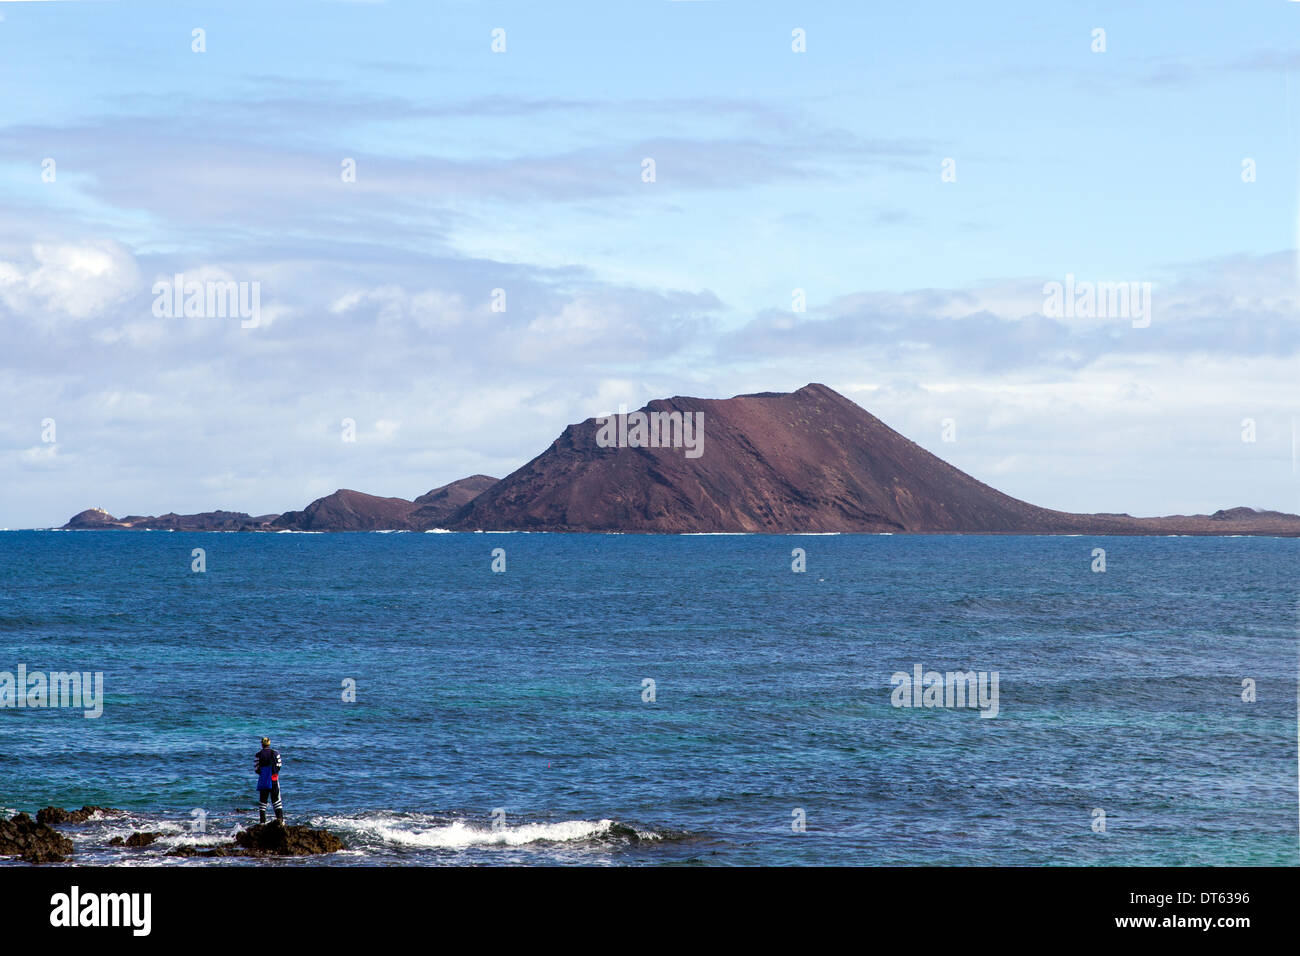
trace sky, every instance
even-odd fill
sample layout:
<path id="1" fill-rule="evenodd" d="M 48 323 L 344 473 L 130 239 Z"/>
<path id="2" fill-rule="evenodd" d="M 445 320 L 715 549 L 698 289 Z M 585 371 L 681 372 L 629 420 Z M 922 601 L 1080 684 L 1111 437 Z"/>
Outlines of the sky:
<path id="1" fill-rule="evenodd" d="M 410 498 L 469 473 L 503 476 L 542 452 L 567 424 L 667 395 L 720 397 L 826 383 L 947 461 L 1007 493 L 1049 508 L 1141 514 L 1205 513 L 1240 505 L 1300 512 L 1297 150 L 1300 145 L 1300 2 L 1017 3 L 533 2 L 0 2 L 0 528 L 54 527 L 88 506 L 120 515 L 224 509 L 259 514 L 288 511 L 341 487 Z M 176 276 L 258 290 L 257 325 L 228 315 L 158 315 L 158 285 Z M 1095 308 L 1052 312 L 1044 289 L 1066 282 L 1150 290 L 1147 315 Z"/>

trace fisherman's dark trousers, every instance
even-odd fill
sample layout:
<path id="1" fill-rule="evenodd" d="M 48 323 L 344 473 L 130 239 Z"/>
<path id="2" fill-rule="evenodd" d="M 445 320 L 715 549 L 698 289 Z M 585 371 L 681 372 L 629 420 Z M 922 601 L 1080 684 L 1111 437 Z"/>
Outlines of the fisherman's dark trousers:
<path id="1" fill-rule="evenodd" d="M 279 784 L 275 781 L 270 789 L 259 789 L 259 810 L 264 813 L 267 809 L 268 795 L 276 810 L 282 810 L 282 805 Z"/>

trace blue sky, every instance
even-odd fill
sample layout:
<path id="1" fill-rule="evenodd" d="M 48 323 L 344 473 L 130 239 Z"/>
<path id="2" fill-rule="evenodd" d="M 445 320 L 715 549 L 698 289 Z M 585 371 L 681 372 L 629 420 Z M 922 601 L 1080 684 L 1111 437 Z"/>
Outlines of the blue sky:
<path id="1" fill-rule="evenodd" d="M 204 510 L 286 511 L 341 486 L 410 497 L 472 471 L 503 475 L 541 451 L 567 423 L 665 394 L 720 396 L 824 381 L 979 479 L 1039 504 L 1066 509 L 1173 514 L 1244 504 L 1300 511 L 1293 461 L 1296 367 L 1297 120 L 1300 113 L 1300 2 L 1000 5 L 646 1 L 627 3 L 0 3 L 0 400 L 0 526 L 50 525 L 91 504 L 119 513 Z M 266 322 L 257 330 L 219 319 L 159 319 L 150 313 L 152 282 L 179 271 L 261 283 Z M 1153 322 L 1044 320 L 1042 284 L 1065 278 L 1153 283 Z M 358 421 L 358 442 L 339 442 L 341 418 Z M 507 290 L 507 313 L 489 311 L 491 289 Z M 943 418 L 957 421 L 957 442 L 939 441 Z M 340 181 L 342 159 L 356 159 L 357 182 Z M 206 53 L 191 52 L 193 28 L 206 30 Z M 792 29 L 806 30 L 807 52 L 791 51 Z M 493 28 L 506 30 L 506 52 L 491 52 Z M 57 442 L 41 442 L 44 419 L 57 421 Z M 806 291 L 807 312 L 791 311 L 793 289 Z M 57 161 L 56 181 L 41 181 L 44 158 Z M 1255 421 L 1256 442 L 1241 441 L 1242 419 Z M 1105 53 L 1092 52 L 1094 28 L 1105 29 Z M 657 164 L 653 184 L 640 178 L 645 157 Z"/>

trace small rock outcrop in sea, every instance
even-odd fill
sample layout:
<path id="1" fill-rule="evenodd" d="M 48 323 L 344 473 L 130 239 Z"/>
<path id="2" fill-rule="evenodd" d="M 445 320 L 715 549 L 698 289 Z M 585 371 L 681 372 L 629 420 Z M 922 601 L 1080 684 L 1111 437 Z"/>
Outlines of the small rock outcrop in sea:
<path id="1" fill-rule="evenodd" d="M 182 845 L 166 853 L 165 856 L 186 858 L 199 857 L 211 858 L 216 857 L 243 856 L 242 852 L 236 849 L 233 844 L 224 844 L 202 849 L 191 845 Z"/>
<path id="2" fill-rule="evenodd" d="M 273 823 L 255 825 L 235 835 L 235 843 L 240 847 L 254 854 L 266 854 L 286 856 L 312 855 L 335 852 L 344 848 L 343 842 L 327 830 L 303 826 L 286 826 Z"/>
<path id="3" fill-rule="evenodd" d="M 26 813 L 19 813 L 10 819 L 0 821 L 0 855 L 17 856 L 27 863 L 63 862 L 73 851 L 72 841 L 44 823 L 35 821 Z"/>
<path id="4" fill-rule="evenodd" d="M 273 823 L 255 825 L 236 834 L 234 842 L 202 849 L 192 846 L 181 846 L 165 855 L 180 857 L 220 857 L 239 856 L 252 857 L 275 856 L 304 856 L 331 853 L 344 849 L 344 843 L 327 830 L 303 826 L 286 826 Z"/>
<path id="5" fill-rule="evenodd" d="M 84 806 L 79 810 L 71 810 L 50 806 L 37 811 L 36 823 L 48 825 L 63 824 L 78 824 L 84 822 L 97 813 L 105 815 L 119 814 L 121 811 L 112 808 L 96 806 Z"/>
<path id="6" fill-rule="evenodd" d="M 142 848 L 150 845 L 163 834 L 159 832 L 143 831 L 131 833 L 125 840 L 119 836 L 111 839 L 108 845 L 119 846 L 125 846 L 131 848 Z"/>

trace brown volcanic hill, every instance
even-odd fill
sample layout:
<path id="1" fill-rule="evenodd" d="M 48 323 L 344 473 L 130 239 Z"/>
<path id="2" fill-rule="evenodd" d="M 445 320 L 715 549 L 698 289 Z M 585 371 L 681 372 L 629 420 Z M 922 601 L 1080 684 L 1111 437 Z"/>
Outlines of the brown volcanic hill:
<path id="1" fill-rule="evenodd" d="M 401 498 L 378 497 L 347 489 L 343 489 L 313 502 L 301 511 L 285 513 L 271 522 L 270 530 L 324 531 L 423 530 L 437 526 L 483 491 L 496 483 L 497 479 L 483 475 L 475 475 L 432 490 L 412 501 Z"/>
<path id="2" fill-rule="evenodd" d="M 497 483 L 499 479 L 480 474 L 461 479 L 432 490 L 414 499 L 415 509 L 412 517 L 421 529 L 436 527 L 483 492 Z"/>
<path id="3" fill-rule="evenodd" d="M 649 402 L 645 412 L 703 413 L 702 455 L 690 459 L 681 448 L 599 447 L 597 419 L 569 426 L 548 450 L 480 495 L 453 516 L 447 527 L 460 530 L 626 531 L 639 532 L 893 532 L 1185 534 L 1300 534 L 1300 516 L 1137 519 L 1122 515 L 1079 515 L 1039 508 L 996 491 L 924 450 L 849 400 L 823 385 L 811 384 L 791 393 L 764 393 L 719 400 L 679 397 Z"/>
<path id="4" fill-rule="evenodd" d="M 407 499 L 378 497 L 348 489 L 340 489 L 332 494 L 314 501 L 301 511 L 286 512 L 272 522 L 269 530 L 332 531 L 418 530 L 411 516 L 416 505 Z"/>

